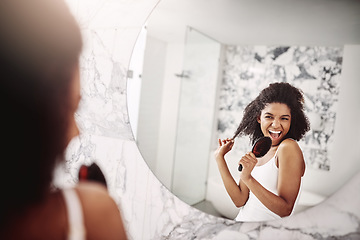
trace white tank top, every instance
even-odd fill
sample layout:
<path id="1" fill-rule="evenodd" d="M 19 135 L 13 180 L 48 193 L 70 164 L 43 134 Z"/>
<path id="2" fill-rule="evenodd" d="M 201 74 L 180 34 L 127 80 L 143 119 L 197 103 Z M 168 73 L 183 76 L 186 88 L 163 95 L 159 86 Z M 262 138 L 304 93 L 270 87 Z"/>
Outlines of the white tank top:
<path id="1" fill-rule="evenodd" d="M 281 217 L 271 211 L 261 203 L 259 199 L 250 191 L 249 193 L 249 197 L 245 205 L 241 207 L 237 216 L 235 219 L 237 221 L 249 221 L 247 222 L 256 221 L 266 221 L 280 219 Z M 263 187 L 275 194 L 278 195 L 277 189 L 278 175 L 278 168 L 276 165 L 277 153 L 277 149 L 275 154 L 269 161 L 264 164 L 260 166 L 255 166 L 251 174 Z M 298 196 L 293 209 L 294 209 L 297 202 L 300 194 Z M 300 186 L 299 193 L 301 189 Z"/>
<path id="2" fill-rule="evenodd" d="M 84 226 L 82 206 L 77 193 L 76 193 L 75 189 L 71 188 L 67 188 L 62 191 L 64 197 L 68 215 L 69 231 L 68 236 L 68 240 L 85 240 L 86 235 L 86 231 Z"/>

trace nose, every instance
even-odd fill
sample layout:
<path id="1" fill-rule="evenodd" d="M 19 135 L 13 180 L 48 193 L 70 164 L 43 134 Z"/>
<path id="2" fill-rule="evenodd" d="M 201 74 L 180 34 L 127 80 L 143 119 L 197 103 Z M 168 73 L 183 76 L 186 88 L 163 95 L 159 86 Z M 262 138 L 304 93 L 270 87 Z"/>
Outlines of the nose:
<path id="1" fill-rule="evenodd" d="M 280 126 L 280 122 L 278 120 L 274 119 L 272 123 L 272 127 L 276 128 Z"/>

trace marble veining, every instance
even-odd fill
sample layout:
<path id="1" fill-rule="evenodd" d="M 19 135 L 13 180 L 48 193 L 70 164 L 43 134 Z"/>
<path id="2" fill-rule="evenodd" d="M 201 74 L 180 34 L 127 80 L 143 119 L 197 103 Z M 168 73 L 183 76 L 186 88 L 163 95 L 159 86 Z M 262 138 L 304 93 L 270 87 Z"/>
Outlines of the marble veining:
<path id="1" fill-rule="evenodd" d="M 353 188 L 360 183 L 360 174 L 357 174 L 339 191 L 319 205 L 309 209 L 290 217 L 275 221 L 255 223 L 240 223 L 229 220 L 220 220 L 214 217 L 205 222 L 201 216 L 197 219 L 184 219 L 182 224 L 180 224 L 168 235 L 163 236 L 161 239 L 270 239 L 306 239 L 310 240 L 317 239 L 360 239 L 360 188 Z M 191 231 L 186 231 L 184 226 L 192 225 Z M 350 191 L 352 198 L 343 197 L 349 195 Z M 203 235 L 204 231 L 208 234 Z"/>

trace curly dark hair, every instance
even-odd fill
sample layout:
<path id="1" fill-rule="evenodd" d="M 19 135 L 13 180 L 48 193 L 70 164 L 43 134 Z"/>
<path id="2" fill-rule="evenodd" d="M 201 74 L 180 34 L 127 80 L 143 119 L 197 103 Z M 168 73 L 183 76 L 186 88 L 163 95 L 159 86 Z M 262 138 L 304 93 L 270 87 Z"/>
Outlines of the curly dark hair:
<path id="1" fill-rule="evenodd" d="M 50 189 L 52 183 L 54 170 L 56 165 L 62 157 L 67 144 L 67 134 L 69 121 L 70 101 L 70 87 L 72 82 L 74 71 L 78 65 L 79 57 L 82 47 L 82 39 L 79 27 L 64 1 L 60 0 L 2 0 L 0 5 L 0 107 L 2 112 L 1 123 L 3 140 L 1 145 L 2 163 L 1 161 L 3 171 L 10 171 L 12 175 L 0 174 L 0 181 L 2 185 L 2 196 L 0 200 L 0 227 L 4 227 L 3 223 L 11 216 L 15 216 L 30 205 L 39 203 Z"/>
<path id="2" fill-rule="evenodd" d="M 304 112 L 304 99 L 302 91 L 288 83 L 282 82 L 269 84 L 267 88 L 263 89 L 257 97 L 245 108 L 243 117 L 234 135 L 234 137 L 245 135 L 249 135 L 252 143 L 253 143 L 259 138 L 263 136 L 260 126 L 257 120 L 260 116 L 263 109 L 270 103 L 282 103 L 287 105 L 291 111 L 291 125 L 289 131 L 284 139 L 287 138 L 291 138 L 298 141 L 304 136 L 306 132 L 310 130 L 310 124 Z"/>

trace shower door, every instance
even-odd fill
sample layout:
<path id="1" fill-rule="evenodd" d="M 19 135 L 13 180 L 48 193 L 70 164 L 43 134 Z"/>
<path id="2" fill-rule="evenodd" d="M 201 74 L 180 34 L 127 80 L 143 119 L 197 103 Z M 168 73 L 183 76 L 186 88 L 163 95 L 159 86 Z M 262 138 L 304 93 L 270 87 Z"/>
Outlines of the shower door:
<path id="1" fill-rule="evenodd" d="M 199 32 L 192 28 L 188 27 L 186 37 L 183 72 L 177 76 L 181 78 L 181 85 L 179 105 L 177 129 L 174 158 L 174 165 L 172 177 L 172 192 L 185 202 L 191 205 L 195 204 L 205 199 L 209 157 L 211 144 L 211 139 L 215 123 L 214 118 L 219 64 L 221 45 L 220 43 Z"/>

